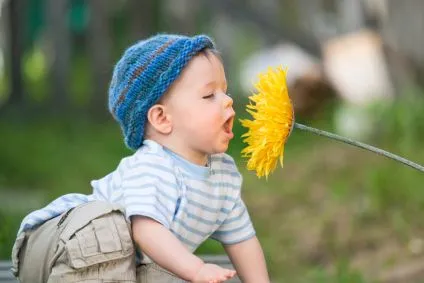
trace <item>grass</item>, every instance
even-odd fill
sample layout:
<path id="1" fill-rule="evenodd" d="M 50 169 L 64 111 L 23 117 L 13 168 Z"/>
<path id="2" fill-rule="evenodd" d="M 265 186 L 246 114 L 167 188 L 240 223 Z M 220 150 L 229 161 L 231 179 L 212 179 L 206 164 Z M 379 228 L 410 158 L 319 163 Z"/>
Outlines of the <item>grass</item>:
<path id="1" fill-rule="evenodd" d="M 376 282 L 409 262 L 423 260 L 424 246 L 421 239 L 424 232 L 424 223 L 421 219 L 424 209 L 423 174 L 387 159 L 355 148 L 295 130 L 286 146 L 285 169 L 278 168 L 267 180 L 259 178 L 244 169 L 246 160 L 239 158 L 243 145 L 239 137 L 243 131 L 237 122 L 235 128 L 236 138 L 231 145 L 229 151 L 236 159 L 244 178 L 243 196 L 247 204 L 259 238 L 263 246 L 274 282 Z M 8 260 L 15 235 L 22 217 L 31 210 L 41 207 L 62 194 L 71 192 L 90 193 L 89 181 L 102 176 L 114 169 L 122 157 L 131 153 L 124 148 L 119 128 L 112 121 L 98 122 L 83 120 L 37 119 L 18 121 L 12 118 L 0 120 L 1 145 L 0 150 L 0 234 L 0 258 Z M 424 163 L 424 149 L 420 144 L 424 136 L 424 108 L 422 100 L 415 99 L 410 101 L 402 101 L 378 111 L 378 130 L 370 143 L 420 163 Z M 223 249 L 215 241 L 208 241 L 198 249 L 198 253 L 222 253 Z M 331 131 L 330 120 L 316 122 L 311 125 Z"/>

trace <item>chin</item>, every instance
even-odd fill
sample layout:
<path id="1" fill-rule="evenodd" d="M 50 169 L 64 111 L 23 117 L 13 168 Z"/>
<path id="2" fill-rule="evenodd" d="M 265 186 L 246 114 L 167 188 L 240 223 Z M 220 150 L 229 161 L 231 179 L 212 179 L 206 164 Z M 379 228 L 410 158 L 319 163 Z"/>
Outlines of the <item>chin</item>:
<path id="1" fill-rule="evenodd" d="M 225 153 L 227 150 L 229 146 L 229 145 L 227 142 L 226 144 L 222 144 L 216 147 L 214 151 L 215 151 L 214 153 L 216 154 L 221 153 Z"/>

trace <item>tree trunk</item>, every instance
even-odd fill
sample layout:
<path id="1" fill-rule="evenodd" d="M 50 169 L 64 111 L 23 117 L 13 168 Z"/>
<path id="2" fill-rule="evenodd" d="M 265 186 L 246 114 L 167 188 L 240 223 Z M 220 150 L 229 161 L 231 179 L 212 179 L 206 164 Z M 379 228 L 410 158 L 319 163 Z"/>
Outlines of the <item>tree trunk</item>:
<path id="1" fill-rule="evenodd" d="M 107 114 L 106 110 L 108 87 L 111 76 L 112 65 L 111 56 L 112 43 L 109 22 L 109 6 L 111 2 L 110 0 L 91 0 L 88 2 L 90 14 L 90 20 L 88 30 L 88 44 L 92 75 L 93 91 L 91 95 L 90 108 L 95 115 L 100 116 Z"/>
<path id="2" fill-rule="evenodd" d="M 47 32 L 51 45 L 51 54 L 50 54 L 52 62 L 50 72 L 50 92 L 52 99 L 53 112 L 62 113 L 69 108 L 69 94 L 70 58 L 71 48 L 70 31 L 68 25 L 68 9 L 69 5 L 68 0 L 46 0 L 46 21 L 48 30 Z"/>
<path id="3" fill-rule="evenodd" d="M 24 93 L 22 73 L 22 60 L 24 49 L 23 43 L 24 25 L 24 12 L 25 0 L 14 0 L 12 1 L 8 1 L 8 5 L 6 9 L 8 13 L 9 27 L 8 35 L 9 37 L 9 48 L 7 49 L 10 53 L 9 57 L 10 69 L 10 96 L 8 102 L 10 106 L 18 108 L 23 106 L 24 102 Z"/>
<path id="4" fill-rule="evenodd" d="M 163 12 L 165 13 L 163 17 L 164 18 L 167 30 L 174 32 L 181 33 L 189 35 L 193 35 L 199 30 L 198 23 L 198 18 L 200 7 L 200 1 L 182 0 L 167 0 L 165 3 L 165 8 Z"/>
<path id="5" fill-rule="evenodd" d="M 160 30 L 160 19 L 162 18 L 161 11 L 162 4 L 162 0 L 129 0 L 126 8 L 128 12 L 129 17 L 130 43 L 134 43 L 147 37 Z"/>
<path id="6" fill-rule="evenodd" d="M 424 20 L 423 16 L 424 4 L 422 0 L 401 1 L 391 0 L 387 0 L 387 16 L 382 19 L 382 32 L 384 40 L 387 44 L 388 58 L 393 79 L 397 84 L 399 90 L 413 83 L 419 84 L 424 88 L 424 52 L 422 47 L 424 43 L 424 36 L 423 32 L 424 26 Z"/>

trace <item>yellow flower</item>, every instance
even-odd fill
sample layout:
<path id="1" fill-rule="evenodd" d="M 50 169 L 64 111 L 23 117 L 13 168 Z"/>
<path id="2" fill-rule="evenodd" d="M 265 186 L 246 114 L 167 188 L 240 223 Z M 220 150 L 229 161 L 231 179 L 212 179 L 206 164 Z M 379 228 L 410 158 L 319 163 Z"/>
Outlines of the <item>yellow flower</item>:
<path id="1" fill-rule="evenodd" d="M 389 158 L 418 170 L 424 173 L 424 166 L 421 165 L 399 156 L 376 147 L 328 132 L 294 122 L 294 111 L 288 92 L 286 81 L 286 76 L 287 70 L 280 67 L 275 69 L 269 68 L 266 73 L 259 74 L 259 80 L 255 85 L 257 92 L 248 98 L 255 103 L 247 105 L 247 112 L 253 116 L 253 120 L 240 120 L 243 126 L 248 128 L 248 132 L 241 136 L 245 137 L 244 142 L 248 144 L 242 151 L 243 156 L 249 158 L 247 165 L 248 170 L 255 170 L 258 177 L 267 176 L 276 168 L 277 159 L 280 158 L 281 167 L 283 164 L 284 146 L 294 126 L 298 129 L 322 136 L 370 151 Z"/>
<path id="2" fill-rule="evenodd" d="M 267 176 L 275 169 L 278 157 L 282 167 L 283 165 L 284 146 L 290 134 L 294 124 L 294 113 L 292 104 L 287 92 L 286 77 L 287 70 L 280 67 L 274 69 L 270 68 L 265 73 L 259 74 L 259 80 L 255 85 L 257 92 L 248 98 L 255 104 L 250 103 L 247 107 L 247 112 L 252 115 L 253 120 L 240 120 L 242 126 L 248 128 L 248 132 L 241 136 L 245 138 L 243 141 L 249 145 L 241 151 L 243 156 L 249 158 L 247 165 L 247 170 L 255 170 L 258 177 Z"/>

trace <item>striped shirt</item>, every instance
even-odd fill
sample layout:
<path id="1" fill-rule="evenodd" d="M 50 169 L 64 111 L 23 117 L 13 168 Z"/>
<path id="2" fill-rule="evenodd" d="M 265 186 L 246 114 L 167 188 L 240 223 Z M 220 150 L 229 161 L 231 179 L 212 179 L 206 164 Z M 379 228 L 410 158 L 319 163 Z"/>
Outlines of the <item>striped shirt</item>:
<path id="1" fill-rule="evenodd" d="M 75 206 L 94 200 L 106 201 L 120 205 L 124 208 L 126 217 L 129 222 L 131 216 L 140 215 L 149 217 L 159 222 L 171 231 L 190 251 L 194 251 L 200 244 L 208 238 L 213 238 L 224 244 L 234 244 L 248 239 L 254 236 L 255 232 L 245 205 L 240 195 L 242 179 L 232 158 L 226 154 L 216 154 L 209 157 L 208 166 L 201 166 L 191 163 L 152 140 L 145 140 L 142 146 L 132 155 L 122 159 L 116 170 L 101 179 L 92 181 L 93 195 L 69 194 L 58 198 L 42 209 L 32 212 L 24 218 L 18 233 L 35 227 Z"/>

